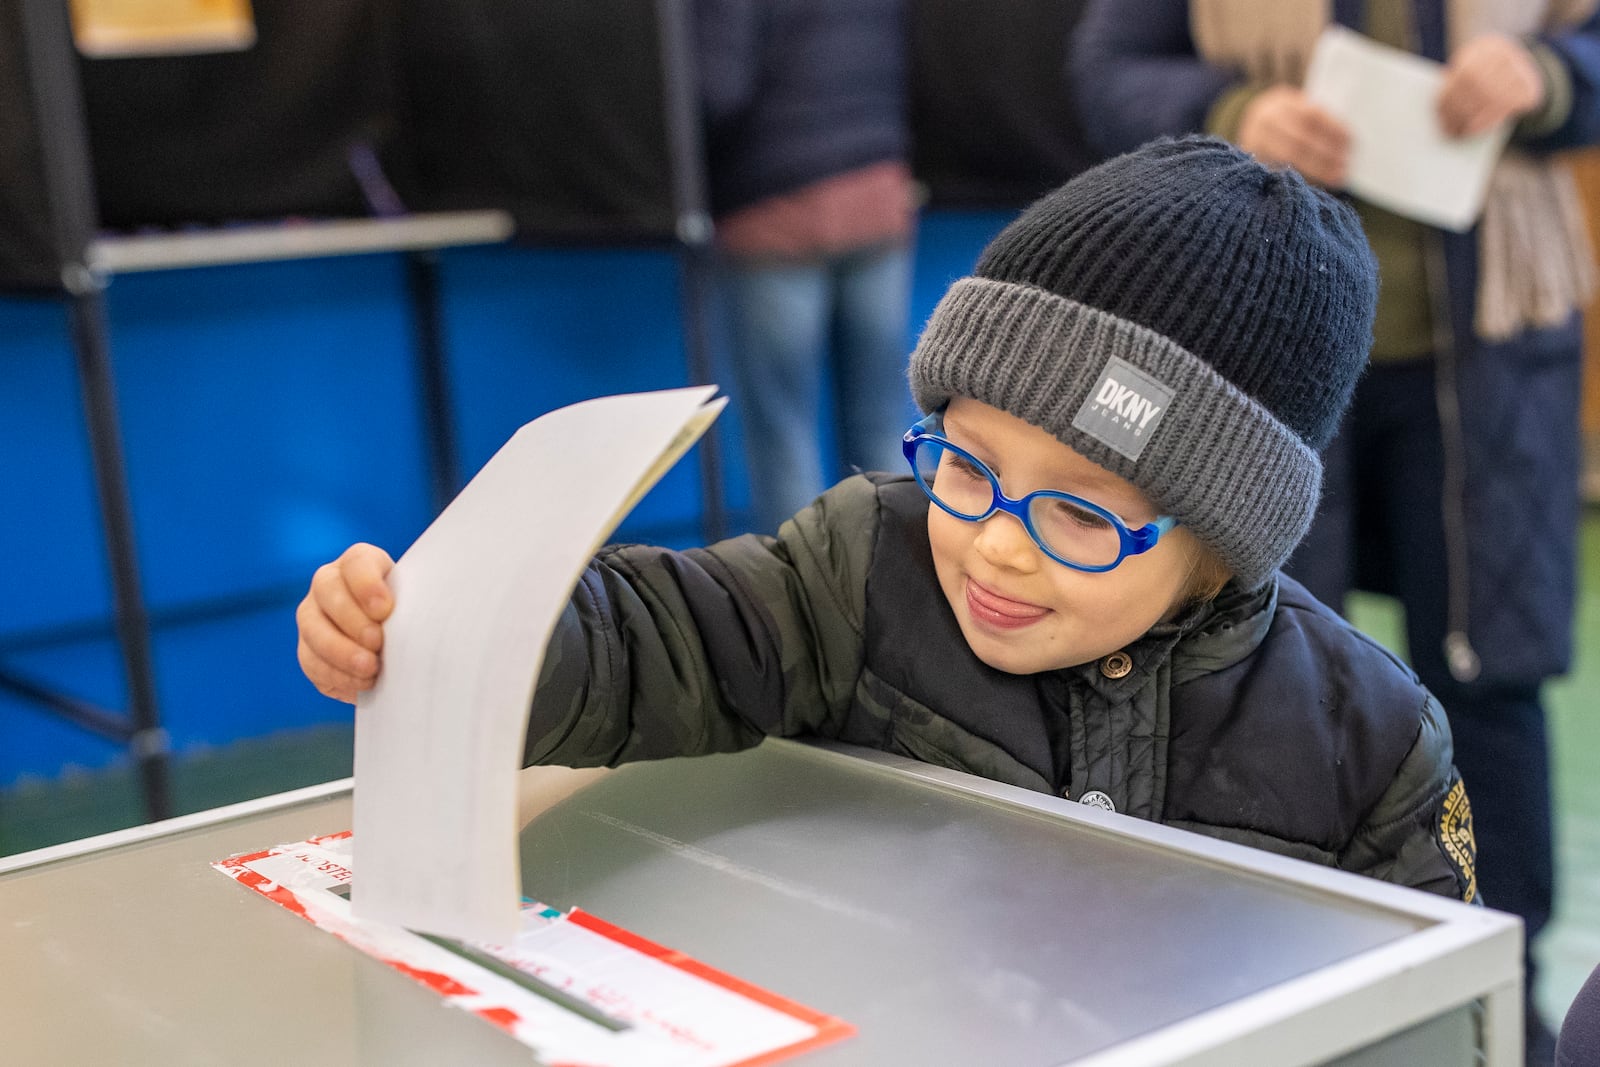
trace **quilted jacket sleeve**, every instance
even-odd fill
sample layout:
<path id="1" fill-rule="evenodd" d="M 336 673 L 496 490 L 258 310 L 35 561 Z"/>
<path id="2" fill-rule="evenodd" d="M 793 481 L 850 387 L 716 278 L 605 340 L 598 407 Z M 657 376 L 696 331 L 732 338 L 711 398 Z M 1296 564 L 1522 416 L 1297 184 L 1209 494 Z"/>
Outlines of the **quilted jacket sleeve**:
<path id="1" fill-rule="evenodd" d="M 783 526 L 777 538 L 745 536 L 686 553 L 634 545 L 606 549 L 587 567 L 551 639 L 531 707 L 524 762 L 607 767 L 635 760 L 736 750 L 754 745 L 767 734 L 825 733 L 844 715 L 861 667 L 865 575 L 878 524 L 876 488 L 868 479 L 848 479 Z"/>
<path id="2" fill-rule="evenodd" d="M 1470 807 L 1462 780 L 1454 768 L 1452 742 L 1444 710 L 1433 696 L 1426 696 L 1417 737 L 1388 790 L 1368 814 L 1338 860 L 1341 868 L 1392 882 L 1472 902 L 1478 900 L 1475 872 L 1476 854 Z"/>

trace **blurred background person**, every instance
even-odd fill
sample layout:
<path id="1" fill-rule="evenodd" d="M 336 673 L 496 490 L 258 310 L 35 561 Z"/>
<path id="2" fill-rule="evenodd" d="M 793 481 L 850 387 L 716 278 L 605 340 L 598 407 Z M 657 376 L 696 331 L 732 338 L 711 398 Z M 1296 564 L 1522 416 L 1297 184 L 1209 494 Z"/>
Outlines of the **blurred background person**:
<path id="1" fill-rule="evenodd" d="M 900 438 L 911 415 L 906 375 L 914 209 L 909 165 L 906 14 L 902 0 L 695 0 L 706 125 L 708 177 L 731 352 L 732 394 L 743 428 L 757 528 L 769 533 L 851 468 L 900 470 Z M 831 404 L 838 464 L 824 457 L 820 414 Z"/>
<path id="2" fill-rule="evenodd" d="M 1300 90 L 1301 79 L 1318 35 L 1331 20 L 1446 65 L 1435 110 L 1446 135 L 1469 136 L 1511 122 L 1511 143 L 1495 168 L 1482 218 L 1469 234 L 1442 231 L 1355 200 L 1380 265 L 1381 289 L 1372 360 L 1339 436 L 1328 450 L 1322 511 L 1288 570 L 1336 608 L 1352 586 L 1396 595 L 1404 606 L 1410 661 L 1449 714 L 1475 822 L 1484 902 L 1522 916 L 1530 943 L 1551 916 L 1553 888 L 1552 821 L 1542 682 L 1570 667 L 1579 497 L 1581 332 L 1577 311 L 1592 289 L 1592 256 L 1571 177 L 1550 153 L 1600 138 L 1600 35 L 1591 0 L 1094 0 L 1079 26 L 1070 63 L 1089 135 L 1109 154 L 1158 135 L 1205 129 L 1336 190 L 1344 184 L 1350 157 L 1351 130 Z M 1529 955 L 1528 1063 L 1550 1063 L 1554 1040 L 1532 1004 L 1535 972 Z"/>

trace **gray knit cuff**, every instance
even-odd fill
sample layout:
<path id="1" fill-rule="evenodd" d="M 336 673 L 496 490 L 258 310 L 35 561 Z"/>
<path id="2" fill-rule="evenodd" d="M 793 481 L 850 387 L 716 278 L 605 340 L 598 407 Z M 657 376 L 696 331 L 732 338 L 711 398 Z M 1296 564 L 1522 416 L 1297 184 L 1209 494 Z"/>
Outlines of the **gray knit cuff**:
<path id="1" fill-rule="evenodd" d="M 1043 428 L 1081 454 L 1139 487 L 1163 514 L 1173 515 L 1219 555 L 1246 588 L 1262 584 L 1284 563 L 1309 528 L 1318 500 L 1322 468 L 1317 454 L 1264 407 L 1218 374 L 1211 366 L 1165 336 L 1118 317 L 1031 286 L 971 277 L 957 280 L 937 306 L 912 355 L 909 373 L 914 400 L 929 413 L 956 395 L 969 396 Z"/>

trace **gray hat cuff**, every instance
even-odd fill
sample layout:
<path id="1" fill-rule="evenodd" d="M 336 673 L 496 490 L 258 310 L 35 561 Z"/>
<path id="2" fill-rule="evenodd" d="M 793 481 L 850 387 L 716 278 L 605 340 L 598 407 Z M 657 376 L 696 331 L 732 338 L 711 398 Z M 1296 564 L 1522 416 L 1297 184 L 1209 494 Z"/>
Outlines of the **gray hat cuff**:
<path id="1" fill-rule="evenodd" d="M 1218 555 L 1246 588 L 1262 584 L 1284 563 L 1309 528 L 1319 496 L 1322 468 L 1317 454 L 1261 404 L 1219 375 L 1210 365 L 1170 339 L 1127 320 L 1031 286 L 970 277 L 953 284 L 932 315 L 911 357 L 909 374 L 914 400 L 927 413 L 957 395 L 970 397 L 1014 415 L 1049 432 L 1076 451 L 1138 487 L 1162 513 L 1175 517 Z M 1163 404 L 1141 405 L 1137 393 L 1126 392 L 1128 419 L 1108 410 L 1103 402 L 1119 394 L 1105 382 L 1118 374 Z"/>

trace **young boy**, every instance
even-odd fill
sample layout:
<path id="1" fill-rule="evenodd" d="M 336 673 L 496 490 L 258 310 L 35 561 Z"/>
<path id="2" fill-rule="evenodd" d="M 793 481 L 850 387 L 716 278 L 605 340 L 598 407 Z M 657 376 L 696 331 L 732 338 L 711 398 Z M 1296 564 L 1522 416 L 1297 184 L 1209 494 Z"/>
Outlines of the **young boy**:
<path id="1" fill-rule="evenodd" d="M 1091 170 L 1034 204 L 998 236 L 938 305 L 911 359 L 910 383 L 925 418 L 904 437 L 913 477 L 872 474 L 846 479 L 770 537 L 745 536 L 687 553 L 631 545 L 605 549 L 585 572 L 551 641 L 530 713 L 526 762 L 589 765 L 740 749 L 771 735 L 820 734 L 1466 900 L 1475 897 L 1471 821 L 1442 710 L 1405 667 L 1277 572 L 1308 526 L 1319 495 L 1319 449 L 1331 437 L 1367 357 L 1376 293 L 1376 270 L 1353 212 L 1288 171 L 1271 171 L 1216 139 L 1154 142 Z M 299 611 L 301 666 L 323 693 L 350 701 L 378 676 L 390 557 L 361 544 L 319 570 Z"/>

